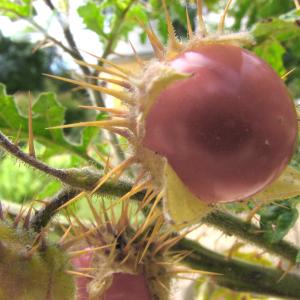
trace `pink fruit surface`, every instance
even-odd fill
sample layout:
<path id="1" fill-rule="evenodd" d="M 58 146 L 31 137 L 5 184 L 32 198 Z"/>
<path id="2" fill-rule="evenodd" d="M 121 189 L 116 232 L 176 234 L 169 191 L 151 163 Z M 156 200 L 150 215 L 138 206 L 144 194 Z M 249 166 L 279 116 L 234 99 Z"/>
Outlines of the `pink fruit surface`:
<path id="1" fill-rule="evenodd" d="M 76 280 L 76 300 L 89 300 L 89 297 L 87 287 L 91 280 L 87 277 L 77 277 Z M 90 268 L 91 266 L 92 257 L 92 253 L 88 253 L 74 258 L 73 257 L 72 262 L 73 266 L 80 271 L 80 269 L 85 268 Z"/>
<path id="2" fill-rule="evenodd" d="M 105 293 L 103 299 L 104 300 L 150 300 L 152 299 L 150 295 L 145 277 L 142 275 L 135 275 L 124 273 L 115 273 L 113 276 L 113 280 L 112 284 Z"/>
<path id="3" fill-rule="evenodd" d="M 166 157 L 168 161 L 179 177 L 192 193 L 202 200 L 209 203 L 234 201 L 244 199 L 257 193 L 277 178 L 288 163 L 295 147 L 297 132 L 297 120 L 295 108 L 284 83 L 271 67 L 251 52 L 232 45 L 210 44 L 183 53 L 168 63 L 178 72 L 191 73 L 192 77 L 182 80 L 176 81 L 161 92 L 146 117 L 145 124 L 146 131 L 143 142 L 144 146 Z"/>
<path id="4" fill-rule="evenodd" d="M 126 273 L 114 273 L 111 286 L 102 294 L 104 295 L 99 296 L 99 300 L 151 300 L 150 294 L 147 285 L 147 283 L 143 275 L 134 275 Z M 77 277 L 76 280 L 76 300 L 89 300 L 88 285 L 90 283 L 91 279 L 83 277 Z M 91 267 L 92 258 L 92 254 L 88 253 L 72 259 L 72 263 L 74 267 L 78 270 Z"/>

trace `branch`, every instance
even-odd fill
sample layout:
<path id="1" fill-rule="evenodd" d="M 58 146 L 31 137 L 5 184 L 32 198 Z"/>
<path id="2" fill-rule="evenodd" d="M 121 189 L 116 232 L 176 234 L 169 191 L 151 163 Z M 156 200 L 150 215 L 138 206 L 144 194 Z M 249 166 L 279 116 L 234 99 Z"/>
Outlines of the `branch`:
<path id="1" fill-rule="evenodd" d="M 65 178 L 65 172 L 62 170 L 53 168 L 44 163 L 29 155 L 23 152 L 19 147 L 14 144 L 4 135 L 3 135 L 0 130 L 0 146 L 2 147 L 8 152 L 17 158 L 21 160 L 27 164 L 45 173 L 55 177 L 63 181 Z"/>
<path id="2" fill-rule="evenodd" d="M 222 275 L 213 276 L 213 280 L 220 285 L 235 290 L 267 295 L 292 299 L 300 299 L 300 277 L 292 274 L 285 274 L 281 271 L 276 269 L 268 268 L 257 265 L 250 264 L 239 260 L 227 258 L 221 255 L 207 249 L 195 242 L 187 239 L 181 239 L 172 249 L 176 251 L 191 251 L 191 254 L 185 258 L 182 262 L 188 265 L 194 269 L 218 273 Z"/>
<path id="3" fill-rule="evenodd" d="M 134 2 L 136 2 L 136 0 L 131 0 L 128 4 L 127 6 L 122 12 L 119 18 L 116 20 L 109 37 L 108 42 L 108 43 L 105 48 L 103 53 L 102 58 L 106 58 L 112 51 L 113 50 L 113 46 L 118 37 L 122 24 L 125 20 L 126 16 Z"/>
<path id="4" fill-rule="evenodd" d="M 96 184 L 99 180 L 103 174 L 103 173 L 94 169 L 95 168 L 87 167 L 78 169 L 74 168 L 66 169 L 59 169 L 53 168 L 49 166 L 43 162 L 23 152 L 18 146 L 14 144 L 0 131 L 0 147 L 4 148 L 7 152 L 30 166 L 47 174 L 76 189 L 87 190 L 93 190 Z M 104 184 L 101 189 L 101 194 L 106 193 L 110 195 L 114 195 L 117 197 L 121 196 L 128 192 L 132 189 L 132 185 L 129 183 L 120 181 L 117 186 L 110 182 Z M 144 193 L 141 192 L 135 195 L 136 200 L 142 200 Z"/>
<path id="5" fill-rule="evenodd" d="M 272 244 L 265 240 L 258 227 L 233 216 L 230 214 L 219 211 L 215 211 L 202 220 L 206 224 L 214 226 L 229 235 L 234 235 L 240 238 L 256 245 L 276 255 L 287 259 L 293 263 L 297 263 L 297 255 L 299 251 L 295 246 L 285 241 L 280 241 Z M 52 168 L 23 152 L 0 132 L 0 145 L 7 151 L 19 159 L 33 167 L 45 173 L 50 175 L 64 183 L 69 185 L 75 189 L 91 191 L 102 176 L 102 173 L 89 167 L 80 169 L 73 168 L 64 170 Z M 119 181 L 118 183 L 108 182 L 105 183 L 98 192 L 100 194 L 108 194 L 118 197 L 122 196 L 130 191 L 132 187 L 130 183 L 123 181 Z M 131 197 L 131 199 L 141 201 L 144 197 L 144 192 L 139 192 Z"/>
<path id="6" fill-rule="evenodd" d="M 266 240 L 263 233 L 260 228 L 248 222 L 246 222 L 232 215 L 218 210 L 218 211 L 213 212 L 204 218 L 204 223 L 214 226 L 228 235 L 233 235 L 247 241 L 248 242 L 256 245 L 268 251 L 268 252 L 284 258 L 295 264 L 296 264 L 297 260 L 297 255 L 300 250 L 291 244 L 284 241 L 280 241 L 275 243 L 271 243 Z"/>
<path id="7" fill-rule="evenodd" d="M 65 38 L 68 44 L 72 50 L 69 53 L 72 57 L 78 60 L 83 61 L 85 61 L 84 60 L 78 49 L 77 45 L 74 38 L 69 26 L 63 19 L 60 14 L 58 10 L 56 9 L 51 0 L 45 0 L 46 5 L 48 6 L 57 17 L 57 19 L 62 28 Z M 89 68 L 85 66 L 79 65 L 79 66 L 84 74 L 88 76 L 91 75 Z"/>
<path id="8" fill-rule="evenodd" d="M 39 232 L 48 224 L 53 216 L 56 212 L 58 208 L 80 193 L 80 189 L 78 189 L 67 188 L 62 190 L 54 196 L 47 201 L 48 202 L 46 206 L 36 212 L 36 213 L 30 221 L 30 226 L 34 231 Z"/>

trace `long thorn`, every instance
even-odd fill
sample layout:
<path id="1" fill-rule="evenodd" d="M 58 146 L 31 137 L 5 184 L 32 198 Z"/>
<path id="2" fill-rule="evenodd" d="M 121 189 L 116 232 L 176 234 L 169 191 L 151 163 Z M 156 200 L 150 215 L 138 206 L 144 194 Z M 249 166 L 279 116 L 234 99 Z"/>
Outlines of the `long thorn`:
<path id="1" fill-rule="evenodd" d="M 59 239 L 58 244 L 59 245 L 63 244 L 63 243 L 69 235 L 71 230 L 73 226 L 73 224 L 70 224 L 68 228 L 65 231 L 62 237 Z"/>
<path id="2" fill-rule="evenodd" d="M 76 243 L 81 240 L 85 238 L 90 235 L 94 234 L 98 229 L 99 228 L 92 228 L 87 231 L 83 233 L 76 234 L 75 237 L 65 242 L 60 243 L 59 246 L 63 248 L 63 249 L 67 249 L 69 248 Z"/>
<path id="3" fill-rule="evenodd" d="M 288 76 L 296 70 L 296 68 L 292 68 L 292 69 L 288 71 L 284 74 L 281 76 L 281 79 L 285 81 L 286 79 L 287 81 Z"/>
<path id="4" fill-rule="evenodd" d="M 129 121 L 125 119 L 114 119 L 112 120 L 90 121 L 86 122 L 82 122 L 70 124 L 55 126 L 47 128 L 45 129 L 61 129 L 66 128 L 85 127 L 97 127 L 101 128 L 120 127 L 127 127 L 127 128 L 131 125 Z"/>
<path id="5" fill-rule="evenodd" d="M 82 192 L 80 193 L 74 197 L 72 198 L 61 206 L 56 209 L 59 210 L 60 210 L 64 208 L 72 203 L 73 203 L 85 195 L 85 192 Z"/>
<path id="6" fill-rule="evenodd" d="M 135 158 L 133 157 L 131 157 L 120 164 L 101 178 L 95 187 L 90 193 L 90 195 L 94 194 L 106 181 L 114 175 L 117 174 L 121 173 L 132 164 L 135 162 Z"/>
<path id="7" fill-rule="evenodd" d="M 84 78 L 91 79 L 93 79 L 105 82 L 106 83 L 112 83 L 124 88 L 129 89 L 131 88 L 131 84 L 127 81 L 113 78 L 97 76 L 89 75 L 85 75 Z"/>
<path id="8" fill-rule="evenodd" d="M 158 232 L 159 234 L 159 230 L 160 230 L 164 220 L 163 219 L 161 216 L 157 221 L 154 227 L 146 245 L 140 257 L 139 262 L 140 264 L 146 253 L 151 244 L 157 236 Z"/>
<path id="9" fill-rule="evenodd" d="M 93 106 L 84 106 L 80 105 L 79 108 L 91 110 L 96 110 L 98 111 L 111 113 L 115 115 L 122 115 L 122 116 L 127 114 L 127 112 L 123 110 L 112 108 L 103 107 Z"/>
<path id="10" fill-rule="evenodd" d="M 178 47 L 178 43 L 176 35 L 171 19 L 166 3 L 166 0 L 162 0 L 162 2 L 165 14 L 166 21 L 168 33 L 168 37 L 169 43 L 172 49 L 176 50 Z"/>
<path id="11" fill-rule="evenodd" d="M 91 84 L 83 81 L 75 80 L 59 76 L 50 75 L 48 74 L 44 74 L 44 75 L 49 77 L 55 79 L 71 83 L 77 85 L 87 88 L 91 88 L 92 89 L 100 92 L 106 94 L 110 95 L 119 99 L 122 101 L 125 101 L 126 103 L 130 103 L 132 102 L 132 98 L 130 94 L 125 92 L 111 89 L 104 87 Z"/>
<path id="12" fill-rule="evenodd" d="M 137 20 L 138 22 L 142 28 L 143 28 L 147 35 L 152 47 L 156 57 L 159 59 L 163 59 L 164 55 L 164 48 L 163 46 L 155 34 L 150 28 L 146 27 L 146 26 L 143 22 L 138 19 Z"/>
<path id="13" fill-rule="evenodd" d="M 188 6 L 186 6 L 186 14 L 187 24 L 188 36 L 190 40 L 193 36 L 193 32 L 190 18 L 188 10 Z"/>
<path id="14" fill-rule="evenodd" d="M 207 32 L 205 24 L 203 17 L 203 9 L 202 0 L 197 0 L 197 8 L 198 24 L 198 31 L 204 38 L 207 34 Z"/>
<path id="15" fill-rule="evenodd" d="M 100 250 L 106 249 L 112 247 L 112 244 L 108 244 L 110 245 L 99 246 L 101 247 L 90 248 L 84 249 L 83 250 L 73 251 L 69 252 L 70 257 L 75 257 L 83 255 L 87 253 L 93 253 Z"/>
<path id="16" fill-rule="evenodd" d="M 66 271 L 65 272 L 65 273 L 76 276 L 88 278 L 92 279 L 96 278 L 94 276 L 80 272 L 68 270 Z"/>
<path id="17" fill-rule="evenodd" d="M 29 133 L 28 137 L 29 155 L 35 158 L 34 138 L 33 131 L 32 113 L 32 97 L 30 92 L 29 91 L 28 98 L 28 135 Z"/>
<path id="18" fill-rule="evenodd" d="M 228 0 L 227 4 L 226 5 L 223 13 L 220 19 L 220 21 L 218 25 L 218 29 L 217 31 L 219 35 L 223 34 L 225 25 L 225 20 L 228 13 L 229 8 L 232 2 L 232 0 Z"/>
<path id="19" fill-rule="evenodd" d="M 107 68 L 102 66 L 100 66 L 96 64 L 92 64 L 81 61 L 74 59 L 75 62 L 80 65 L 85 66 L 89 66 L 93 68 L 97 71 L 113 75 L 121 78 L 127 80 L 128 78 L 127 76 L 121 73 Z"/>
<path id="20" fill-rule="evenodd" d="M 82 50 L 80 51 L 82 51 L 97 59 L 97 60 L 102 62 L 103 63 L 107 64 L 111 66 L 123 74 L 130 77 L 131 73 L 130 71 L 125 69 L 114 63 L 104 58 L 98 56 L 88 51 L 80 49 Z"/>
<path id="21" fill-rule="evenodd" d="M 136 61 L 138 64 L 138 65 L 143 66 L 145 65 L 144 61 L 143 61 L 137 53 L 137 52 L 130 40 L 129 41 L 130 45 L 134 54 Z"/>

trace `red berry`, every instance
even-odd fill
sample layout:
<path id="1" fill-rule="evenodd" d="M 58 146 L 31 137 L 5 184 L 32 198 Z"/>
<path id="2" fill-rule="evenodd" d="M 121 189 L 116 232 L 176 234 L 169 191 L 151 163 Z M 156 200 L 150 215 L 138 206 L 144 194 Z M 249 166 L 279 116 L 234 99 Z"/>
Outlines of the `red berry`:
<path id="1" fill-rule="evenodd" d="M 230 45 L 212 44 L 200 47 L 196 49 L 184 52 L 168 63 L 177 71 L 194 74 L 189 78 L 175 82 L 162 91 L 151 108 L 145 120 L 145 129 L 144 146 L 166 157 L 169 163 L 190 191 L 202 200 L 209 203 L 234 201 L 244 199 L 260 191 L 278 177 L 288 163 L 294 150 L 297 133 L 297 119 L 294 105 L 283 82 L 269 65 L 249 51 Z"/>
<path id="2" fill-rule="evenodd" d="M 105 293 L 103 299 L 104 300 L 151 300 L 152 298 L 150 295 L 147 285 L 146 280 L 143 275 L 135 275 L 124 273 L 115 273 L 113 276 L 113 280 L 112 284 Z"/>
<path id="3" fill-rule="evenodd" d="M 77 277 L 76 280 L 76 300 L 88 300 L 89 298 L 88 291 L 87 287 L 91 280 L 87 277 Z M 72 263 L 76 270 L 77 269 L 83 268 L 87 268 L 91 267 L 92 258 L 93 254 L 91 253 L 87 253 L 72 259 Z"/>
<path id="4" fill-rule="evenodd" d="M 99 300 L 151 300 L 150 294 L 145 277 L 142 274 L 138 275 L 134 275 L 127 273 L 114 273 L 112 274 L 108 274 L 108 276 L 112 276 L 112 282 L 110 286 L 104 291 L 102 295 L 99 295 Z M 91 279 L 84 277 L 78 277 L 76 280 L 76 300 L 86 300 L 90 299 L 88 289 Z M 92 263 L 92 253 L 88 253 L 72 259 L 72 263 L 75 269 L 90 268 Z M 104 281 L 98 285 L 100 286 L 103 285 L 105 288 Z"/>

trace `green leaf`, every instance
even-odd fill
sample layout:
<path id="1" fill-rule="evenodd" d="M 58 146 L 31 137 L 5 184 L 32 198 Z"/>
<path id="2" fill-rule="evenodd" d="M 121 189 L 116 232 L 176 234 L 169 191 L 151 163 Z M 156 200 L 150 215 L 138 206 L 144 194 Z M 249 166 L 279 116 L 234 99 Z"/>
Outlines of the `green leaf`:
<path id="1" fill-rule="evenodd" d="M 16 160 L 10 156 L 6 156 L 3 160 L 0 161 L 0 198 L 8 200 L 12 200 L 19 203 L 29 201 L 37 198 L 37 194 L 42 190 L 45 189 L 49 181 L 49 177 L 43 174 L 39 173 L 35 170 L 31 168 L 29 168 L 23 164 L 16 164 Z"/>
<path id="2" fill-rule="evenodd" d="M 260 216 L 260 226 L 264 233 L 264 238 L 271 243 L 277 242 L 281 240 L 288 232 L 294 225 L 297 220 L 298 216 L 298 211 L 295 207 L 295 201 L 290 200 L 288 201 L 284 201 L 279 203 L 275 203 L 266 207 L 265 207 L 258 212 Z"/>
<path id="3" fill-rule="evenodd" d="M 32 0 L 8 1 L 10 0 L 0 0 L 0 9 L 3 13 L 11 18 L 22 17 L 29 17 L 32 13 Z"/>
<path id="4" fill-rule="evenodd" d="M 83 20 L 87 28 L 97 33 L 98 35 L 103 36 L 105 35 L 103 30 L 104 26 L 104 22 L 105 18 L 104 19 L 104 14 L 100 6 L 93 2 L 89 2 L 84 5 L 79 7 L 77 11 L 79 15 Z"/>
<path id="5" fill-rule="evenodd" d="M 259 41 L 269 39 L 275 39 L 282 42 L 283 41 L 287 41 L 290 39 L 300 36 L 300 28 L 295 22 L 283 20 L 278 18 L 275 18 L 268 21 L 262 22 L 257 23 L 254 27 L 252 31 L 252 33 L 257 40 Z"/>
<path id="6" fill-rule="evenodd" d="M 127 39 L 129 34 L 134 28 L 139 27 L 137 20 L 137 19 L 147 24 L 148 20 L 146 9 L 143 5 L 139 4 L 136 4 L 131 7 L 127 13 L 126 18 L 126 20 L 122 25 L 119 32 L 120 36 L 121 37 Z"/>
<path id="7" fill-rule="evenodd" d="M 240 30 L 245 24 L 247 28 L 251 27 L 256 23 L 263 20 L 267 20 L 271 18 L 280 16 L 282 14 L 286 13 L 290 10 L 294 8 L 294 4 L 293 1 L 264 0 L 248 1 L 250 0 L 238 0 L 232 8 L 229 13 L 234 18 L 234 22 L 233 29 L 236 30 Z"/>
<path id="8" fill-rule="evenodd" d="M 273 68 L 279 75 L 283 75 L 286 71 L 286 70 L 283 63 L 283 57 L 286 51 L 285 49 L 278 41 L 274 40 L 267 40 L 265 41 L 254 48 L 254 52 L 259 56 L 269 63 Z"/>
<path id="9" fill-rule="evenodd" d="M 36 140 L 49 148 L 49 151 L 54 154 L 65 152 L 71 153 L 77 155 L 86 160 L 92 159 L 86 153 L 88 146 L 92 139 L 98 131 L 97 128 L 88 128 L 83 131 L 82 144 L 75 144 L 66 139 L 62 129 L 55 129 L 51 130 L 45 129 L 54 126 L 64 124 L 64 118 L 65 108 L 58 102 L 54 93 L 42 93 L 37 99 L 32 107 L 33 117 L 33 133 Z M 28 135 L 28 121 L 27 117 L 23 116 L 19 110 L 13 97 L 6 94 L 4 85 L 0 84 L 0 130 L 11 137 L 15 137 L 19 134 L 21 138 L 27 139 Z"/>
<path id="10" fill-rule="evenodd" d="M 296 10 L 293 10 L 287 13 L 280 16 L 280 19 L 287 21 L 294 22 L 298 21 L 299 19 L 300 21 L 300 11 L 295 9 Z"/>

